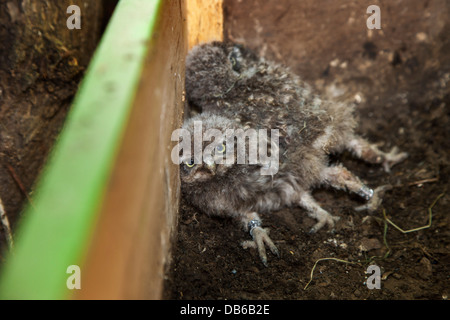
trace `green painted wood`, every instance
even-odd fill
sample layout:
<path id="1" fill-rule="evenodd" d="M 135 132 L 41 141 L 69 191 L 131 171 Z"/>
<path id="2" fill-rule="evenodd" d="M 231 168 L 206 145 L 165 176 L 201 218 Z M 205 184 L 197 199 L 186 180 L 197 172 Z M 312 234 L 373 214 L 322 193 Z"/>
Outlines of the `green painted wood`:
<path id="1" fill-rule="evenodd" d="M 16 233 L 15 250 L 8 257 L 0 275 L 0 299 L 69 299 L 71 292 L 66 285 L 68 277 L 67 268 L 73 264 L 81 267 L 81 290 L 83 286 L 83 261 L 98 218 L 98 212 L 129 116 L 139 81 L 148 47 L 158 14 L 162 0 L 121 0 L 118 5 L 90 65 L 69 113 L 64 127 L 42 174 L 33 199 L 34 206 L 27 209 Z"/>

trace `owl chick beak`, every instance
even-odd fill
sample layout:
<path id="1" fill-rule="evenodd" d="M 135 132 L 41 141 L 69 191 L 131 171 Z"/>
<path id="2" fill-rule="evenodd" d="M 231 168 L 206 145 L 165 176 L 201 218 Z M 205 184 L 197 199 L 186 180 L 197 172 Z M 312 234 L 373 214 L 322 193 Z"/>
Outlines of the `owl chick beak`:
<path id="1" fill-rule="evenodd" d="M 212 175 L 215 175 L 216 171 L 216 165 L 214 161 L 204 161 L 206 168 Z"/>

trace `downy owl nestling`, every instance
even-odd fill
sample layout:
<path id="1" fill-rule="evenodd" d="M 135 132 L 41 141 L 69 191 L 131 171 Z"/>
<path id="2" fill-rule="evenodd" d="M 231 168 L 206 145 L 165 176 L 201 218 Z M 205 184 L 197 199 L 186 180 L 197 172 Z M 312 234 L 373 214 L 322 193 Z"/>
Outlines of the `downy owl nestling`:
<path id="1" fill-rule="evenodd" d="M 193 205 L 206 214 L 233 217 L 240 220 L 245 230 L 249 231 L 254 240 L 243 242 L 243 246 L 257 248 L 262 262 L 267 266 L 266 246 L 278 256 L 278 250 L 262 226 L 260 215 L 289 206 L 300 206 L 318 221 L 311 230 L 312 234 L 327 225 L 332 229 L 337 219 L 319 206 L 310 193 L 312 188 L 325 185 L 355 193 L 369 201 L 374 198 L 374 191 L 341 165 L 329 165 L 328 154 L 350 150 L 356 156 L 371 163 L 382 164 L 387 172 L 393 166 L 408 156 L 394 148 L 388 153 L 383 152 L 375 146 L 354 133 L 356 122 L 353 115 L 353 106 L 324 100 L 312 93 L 308 85 L 285 67 L 258 57 L 240 45 L 231 43 L 213 42 L 195 47 L 188 55 L 186 62 L 186 95 L 189 103 L 200 108 L 202 112 L 186 121 L 183 127 L 194 139 L 182 138 L 192 149 L 180 156 L 181 166 L 182 193 Z"/>

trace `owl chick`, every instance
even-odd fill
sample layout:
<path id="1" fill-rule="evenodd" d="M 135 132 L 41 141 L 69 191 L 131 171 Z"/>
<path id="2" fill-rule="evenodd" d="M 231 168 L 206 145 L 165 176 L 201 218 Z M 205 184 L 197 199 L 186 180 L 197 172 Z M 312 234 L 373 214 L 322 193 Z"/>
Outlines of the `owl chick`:
<path id="1" fill-rule="evenodd" d="M 326 225 L 332 229 L 339 218 L 330 214 L 319 205 L 311 195 L 311 190 L 320 186 L 329 186 L 357 194 L 369 202 L 374 196 L 374 191 L 343 166 L 329 164 L 329 155 L 348 150 L 358 157 L 370 163 L 383 165 L 385 171 L 406 158 L 407 154 L 394 147 L 390 152 L 385 153 L 355 133 L 356 122 L 352 105 L 324 100 L 314 94 L 308 85 L 282 65 L 260 58 L 242 46 L 233 43 L 214 42 L 194 47 L 188 55 L 186 62 L 186 94 L 189 104 L 202 109 L 201 113 L 185 121 L 183 129 L 192 135 L 195 139 L 182 138 L 196 153 L 180 152 L 182 193 L 191 203 L 206 214 L 236 218 L 241 222 L 244 229 L 250 233 L 252 240 L 242 242 L 244 248 L 252 247 L 257 249 L 262 263 L 267 266 L 266 245 L 276 256 L 280 253 L 262 225 L 260 214 L 267 214 L 287 206 L 299 206 L 305 209 L 309 216 L 318 221 L 309 232 L 314 233 Z M 266 157 L 250 157 L 255 148 L 254 144 L 258 144 L 258 150 L 266 151 Z M 253 140 L 250 133 L 261 133 Z"/>

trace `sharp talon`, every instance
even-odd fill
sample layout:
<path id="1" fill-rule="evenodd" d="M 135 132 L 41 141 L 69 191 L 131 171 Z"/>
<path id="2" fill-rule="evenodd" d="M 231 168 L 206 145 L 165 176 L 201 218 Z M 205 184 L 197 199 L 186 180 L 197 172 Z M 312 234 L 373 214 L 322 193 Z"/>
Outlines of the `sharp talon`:
<path id="1" fill-rule="evenodd" d="M 280 254 L 277 248 L 276 247 L 274 248 L 270 248 L 272 249 L 272 253 L 278 257 L 279 258 L 280 258 Z"/>
<path id="2" fill-rule="evenodd" d="M 268 264 L 266 259 L 261 259 L 262 262 L 265 267 L 268 267 Z"/>

